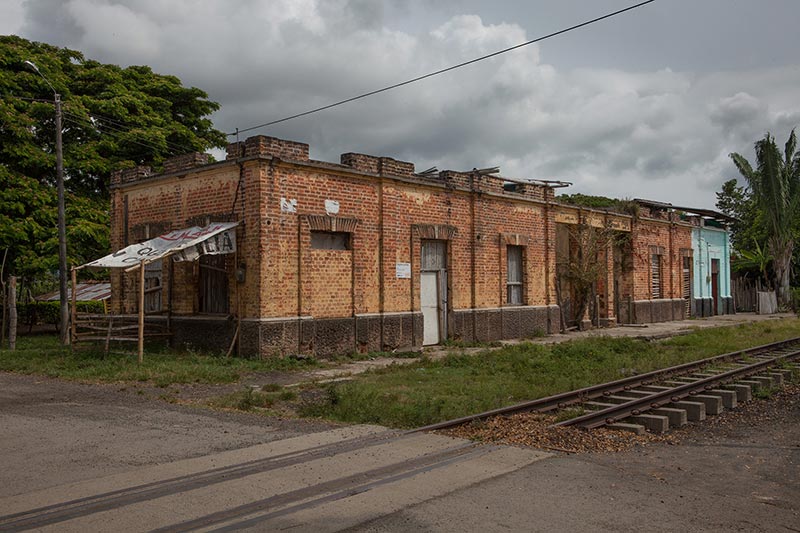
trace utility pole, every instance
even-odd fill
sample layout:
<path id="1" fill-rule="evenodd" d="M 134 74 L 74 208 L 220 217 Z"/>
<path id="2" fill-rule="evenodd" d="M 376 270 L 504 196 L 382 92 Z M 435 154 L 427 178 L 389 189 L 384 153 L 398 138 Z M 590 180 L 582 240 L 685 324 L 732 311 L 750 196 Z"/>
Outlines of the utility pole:
<path id="1" fill-rule="evenodd" d="M 56 168 L 58 211 L 57 218 L 59 258 L 59 285 L 60 307 L 60 340 L 63 345 L 68 345 L 70 341 L 69 336 L 69 314 L 67 288 L 67 254 L 65 220 L 65 198 L 63 168 L 62 127 L 62 113 L 60 96 L 48 79 L 43 75 L 32 61 L 24 61 L 25 65 L 41 76 L 54 92 L 56 140 Z"/>

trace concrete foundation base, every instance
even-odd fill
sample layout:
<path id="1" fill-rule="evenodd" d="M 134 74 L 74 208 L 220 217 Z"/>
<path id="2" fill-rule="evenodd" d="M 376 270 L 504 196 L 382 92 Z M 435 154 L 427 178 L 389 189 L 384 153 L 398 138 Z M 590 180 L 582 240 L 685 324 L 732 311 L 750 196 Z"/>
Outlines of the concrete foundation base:
<path id="1" fill-rule="evenodd" d="M 422 345 L 423 318 L 420 312 L 407 313 L 364 314 L 353 317 L 317 319 L 310 317 L 301 317 L 266 319 L 243 319 L 241 333 L 242 353 L 264 357 L 292 354 L 304 354 L 320 357 L 325 357 L 337 354 L 360 353 L 387 351 L 419 351 Z"/>
<path id="2" fill-rule="evenodd" d="M 484 309 L 471 309 L 455 310 L 450 313 L 448 331 L 451 339 L 469 342 L 488 342 L 507 339 L 520 339 L 537 337 L 558 331 L 560 321 L 559 307 L 555 305 L 548 306 L 520 306 Z"/>

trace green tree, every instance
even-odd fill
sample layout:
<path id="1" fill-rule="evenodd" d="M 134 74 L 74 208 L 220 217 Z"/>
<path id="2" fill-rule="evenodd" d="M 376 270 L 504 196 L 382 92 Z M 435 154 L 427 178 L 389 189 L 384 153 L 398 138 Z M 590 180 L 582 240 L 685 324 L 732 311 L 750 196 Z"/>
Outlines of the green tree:
<path id="1" fill-rule="evenodd" d="M 53 185 L 55 181 L 55 139 L 53 91 L 39 75 L 25 68 L 24 61 L 33 61 L 61 95 L 63 103 L 63 140 L 69 252 L 71 264 L 108 252 L 108 194 L 109 178 L 112 171 L 141 164 L 157 167 L 169 156 L 226 145 L 226 136 L 214 128 L 208 116 L 219 108 L 201 89 L 183 86 L 177 77 L 155 73 L 147 66 L 121 67 L 86 59 L 80 52 L 29 41 L 15 36 L 0 36 L 0 164 L 3 170 L 0 180 L 6 190 L 0 192 L 14 197 L 10 203 L 0 205 L 0 252 L 8 247 L 10 255 L 6 271 L 31 278 L 53 271 L 57 264 L 56 229 Z"/>
<path id="2" fill-rule="evenodd" d="M 772 257 L 779 303 L 787 306 L 791 303 L 790 288 L 791 265 L 795 239 L 798 228 L 798 214 L 800 214 L 800 155 L 797 151 L 796 135 L 793 129 L 782 154 L 769 132 L 763 138 L 755 143 L 756 165 L 755 170 L 747 159 L 737 153 L 729 154 L 739 171 L 747 181 L 754 201 L 760 210 L 766 233 L 766 239 L 769 252 Z"/>

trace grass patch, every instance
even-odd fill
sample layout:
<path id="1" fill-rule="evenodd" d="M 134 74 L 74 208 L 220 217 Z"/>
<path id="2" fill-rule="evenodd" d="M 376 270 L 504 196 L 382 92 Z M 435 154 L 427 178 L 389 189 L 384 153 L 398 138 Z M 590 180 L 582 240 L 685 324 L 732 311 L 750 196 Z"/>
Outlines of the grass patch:
<path id="1" fill-rule="evenodd" d="M 243 411 L 250 411 L 256 409 L 267 409 L 271 408 L 280 402 L 294 402 L 299 398 L 295 391 L 281 388 L 278 390 L 262 388 L 261 390 L 250 388 L 235 392 L 214 398 L 208 402 L 208 405 L 215 408 L 232 409 Z"/>
<path id="2" fill-rule="evenodd" d="M 140 365 L 135 354 L 112 353 L 105 355 L 99 350 L 85 349 L 73 351 L 61 346 L 56 336 L 24 336 L 18 338 L 16 351 L 0 350 L 0 370 L 25 374 L 35 374 L 65 379 L 98 382 L 149 382 L 162 387 L 182 383 L 229 383 L 238 381 L 245 374 L 259 372 L 303 370 L 321 365 L 314 359 L 273 358 L 262 360 L 223 357 L 189 352 L 177 353 L 157 349 L 144 352 L 144 362 Z"/>
<path id="3" fill-rule="evenodd" d="M 415 427 L 592 385 L 754 346 L 800 336 L 800 320 L 788 319 L 710 329 L 699 329 L 687 335 L 654 342 L 625 338 L 602 337 L 577 340 L 554 345 L 523 343 L 472 355 L 453 353 L 442 359 L 417 362 L 407 366 L 376 369 L 347 382 L 328 384 L 319 388 L 319 401 L 307 404 L 301 410 L 301 415 L 323 417 L 346 422 L 373 423 L 396 427 Z"/>
<path id="4" fill-rule="evenodd" d="M 782 389 L 779 387 L 764 387 L 756 389 L 753 393 L 753 397 L 757 399 L 768 399 L 775 395 L 775 394 Z"/>

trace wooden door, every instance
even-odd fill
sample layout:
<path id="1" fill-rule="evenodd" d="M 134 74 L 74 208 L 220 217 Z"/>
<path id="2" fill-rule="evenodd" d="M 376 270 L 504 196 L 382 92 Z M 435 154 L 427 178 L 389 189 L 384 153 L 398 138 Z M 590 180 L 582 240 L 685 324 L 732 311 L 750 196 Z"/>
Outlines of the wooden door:
<path id="1" fill-rule="evenodd" d="M 442 340 L 447 338 L 447 268 L 446 241 L 436 240 L 424 240 L 421 245 L 420 300 L 424 326 L 423 333 L 423 345 L 437 344 Z"/>

